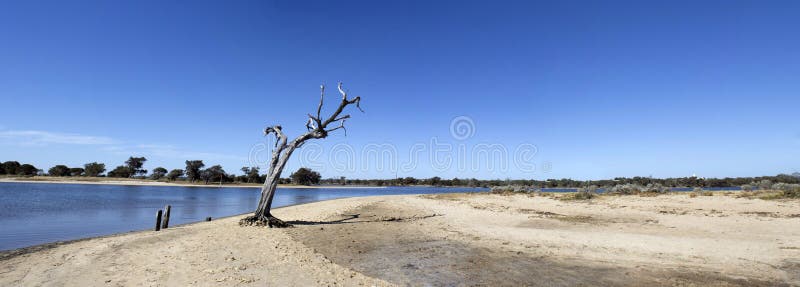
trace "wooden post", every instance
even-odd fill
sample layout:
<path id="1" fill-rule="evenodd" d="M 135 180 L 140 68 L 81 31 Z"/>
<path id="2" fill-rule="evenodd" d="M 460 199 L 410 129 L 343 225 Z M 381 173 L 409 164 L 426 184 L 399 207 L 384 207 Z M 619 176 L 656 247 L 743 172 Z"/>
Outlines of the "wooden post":
<path id="1" fill-rule="evenodd" d="M 159 231 L 161 227 L 162 211 L 163 210 L 158 210 L 157 214 L 155 227 L 155 231 Z"/>
<path id="2" fill-rule="evenodd" d="M 171 207 L 170 205 L 166 205 L 165 207 L 165 211 L 164 216 L 162 223 L 162 229 L 167 229 L 169 225 L 169 223 Z"/>

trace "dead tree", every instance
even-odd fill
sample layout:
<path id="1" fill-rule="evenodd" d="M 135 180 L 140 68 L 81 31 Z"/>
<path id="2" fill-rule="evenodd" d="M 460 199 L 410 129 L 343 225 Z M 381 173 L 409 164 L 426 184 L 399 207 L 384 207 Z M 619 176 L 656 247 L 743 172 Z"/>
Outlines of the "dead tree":
<path id="1" fill-rule="evenodd" d="M 307 132 L 289 142 L 280 125 L 267 127 L 264 131 L 265 136 L 271 134 L 275 135 L 276 141 L 267 173 L 267 177 L 262 188 L 261 194 L 257 208 L 254 215 L 241 219 L 239 225 L 254 225 L 274 227 L 290 227 L 291 225 L 273 216 L 270 212 L 272 203 L 281 174 L 288 160 L 294 151 L 301 146 L 308 140 L 326 138 L 331 131 L 342 129 L 346 135 L 345 121 L 350 118 L 350 114 L 340 115 L 346 107 L 354 104 L 360 111 L 360 96 L 349 100 L 346 92 L 342 88 L 342 82 L 337 87 L 342 97 L 338 107 L 331 116 L 323 120 L 320 113 L 322 112 L 325 85 L 321 85 L 321 94 L 316 116 L 308 113 L 308 119 L 306 124 Z"/>

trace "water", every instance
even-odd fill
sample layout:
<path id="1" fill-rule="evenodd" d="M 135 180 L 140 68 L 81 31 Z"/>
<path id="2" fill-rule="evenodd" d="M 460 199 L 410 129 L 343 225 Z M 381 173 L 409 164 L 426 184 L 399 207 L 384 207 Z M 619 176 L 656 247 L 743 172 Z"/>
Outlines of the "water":
<path id="1" fill-rule="evenodd" d="M 50 242 L 83 238 L 153 228 L 155 224 L 155 213 L 167 204 L 171 205 L 170 226 L 200 221 L 208 217 L 217 218 L 251 212 L 255 209 L 260 192 L 259 188 L 152 186 L 88 185 L 80 184 L 9 183 L 0 183 L 0 250 L 7 250 Z M 389 187 L 385 188 L 320 188 L 278 189 L 273 202 L 273 207 L 285 206 L 337 198 L 360 196 L 484 191 L 488 189 L 417 187 Z"/>

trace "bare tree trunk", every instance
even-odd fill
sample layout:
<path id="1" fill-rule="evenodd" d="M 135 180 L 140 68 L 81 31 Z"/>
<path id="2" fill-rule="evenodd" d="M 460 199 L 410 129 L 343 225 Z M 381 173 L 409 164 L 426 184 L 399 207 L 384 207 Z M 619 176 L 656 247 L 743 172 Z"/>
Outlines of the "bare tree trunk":
<path id="1" fill-rule="evenodd" d="M 342 99 L 336 111 L 323 122 L 320 116 L 324 97 L 324 86 L 321 86 L 321 96 L 317 111 L 316 116 L 309 114 L 309 118 L 306 124 L 307 132 L 299 136 L 290 142 L 284 134 L 280 125 L 268 127 L 264 131 L 265 135 L 274 134 L 276 138 L 276 141 L 267 173 L 267 178 L 264 183 L 258 205 L 254 215 L 242 219 L 239 223 L 241 225 L 252 225 L 261 226 L 266 225 L 270 227 L 289 227 L 292 225 L 273 216 L 270 212 L 272 203 L 281 174 L 288 160 L 293 152 L 309 139 L 318 139 L 327 137 L 330 132 L 343 128 L 346 136 L 345 120 L 350 118 L 350 114 L 339 117 L 340 114 L 348 105 L 355 104 L 357 108 L 363 112 L 360 107 L 360 96 L 349 100 L 346 93 L 342 88 L 342 84 L 340 82 L 337 87 Z M 339 126 L 328 129 L 328 125 L 339 121 Z"/>

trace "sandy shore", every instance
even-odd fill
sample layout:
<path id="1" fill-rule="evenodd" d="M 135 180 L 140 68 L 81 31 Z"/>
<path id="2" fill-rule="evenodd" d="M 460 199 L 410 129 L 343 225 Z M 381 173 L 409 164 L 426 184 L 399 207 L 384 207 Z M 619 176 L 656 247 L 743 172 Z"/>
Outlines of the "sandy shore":
<path id="1" fill-rule="evenodd" d="M 45 177 L 47 178 L 24 179 L 26 178 L 0 178 L 0 183 L 4 182 L 25 183 L 39 183 L 62 184 L 85 184 L 108 185 L 123 185 L 146 186 L 171 186 L 194 187 L 225 187 L 248 188 L 260 188 L 263 186 L 259 184 L 197 184 L 178 182 L 165 182 L 150 180 L 124 179 L 94 178 L 66 177 L 62 178 Z M 377 186 L 327 185 L 317 185 L 311 186 L 284 184 L 280 184 L 278 188 L 349 188 L 386 188 Z"/>
<path id="2" fill-rule="evenodd" d="M 509 196 L 483 194 L 458 194 L 382 196 L 333 200 L 277 209 L 274 214 L 295 224 L 296 228 L 274 229 L 237 226 L 238 217 L 182 226 L 159 232 L 145 231 L 79 241 L 6 258 L 0 261 L 0 286 L 283 286 L 486 285 L 523 286 L 800 286 L 800 200 L 768 201 L 719 195 L 690 198 L 686 193 L 654 197 L 625 196 L 621 197 L 605 196 L 587 201 L 563 201 L 549 197 Z"/>

